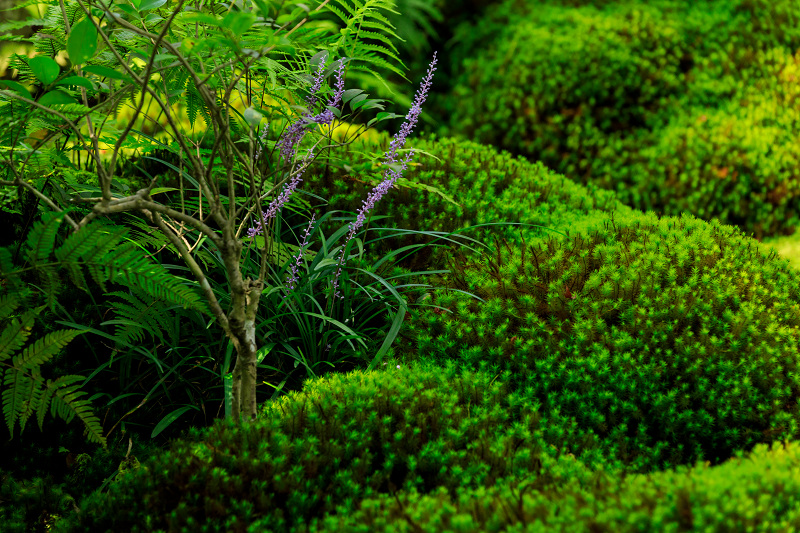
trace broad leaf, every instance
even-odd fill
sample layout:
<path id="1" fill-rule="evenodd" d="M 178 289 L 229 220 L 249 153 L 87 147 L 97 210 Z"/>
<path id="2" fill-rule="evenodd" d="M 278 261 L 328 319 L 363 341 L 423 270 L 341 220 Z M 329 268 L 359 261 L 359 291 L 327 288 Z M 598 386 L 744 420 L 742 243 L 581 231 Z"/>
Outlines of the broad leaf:
<path id="1" fill-rule="evenodd" d="M 67 41 L 67 50 L 70 60 L 74 64 L 80 64 L 85 62 L 92 58 L 97 50 L 97 40 L 98 34 L 93 22 L 89 18 L 85 18 L 73 26 Z"/>
<path id="2" fill-rule="evenodd" d="M 29 59 L 28 64 L 34 74 L 41 83 L 46 86 L 52 84 L 57 78 L 60 72 L 60 67 L 56 61 L 47 56 L 37 56 Z"/>
<path id="3" fill-rule="evenodd" d="M 113 69 L 104 66 L 96 65 L 90 65 L 83 67 L 83 71 L 103 77 L 113 79 L 123 80 L 128 81 L 132 81 L 129 77 Z"/>
<path id="4" fill-rule="evenodd" d="M 95 89 L 91 82 L 87 79 L 79 76 L 71 76 L 56 82 L 56 86 L 66 86 L 81 87 L 92 90 Z"/>
<path id="5" fill-rule="evenodd" d="M 19 83 L 14 81 L 6 80 L 0 80 L 0 87 L 6 87 L 11 90 L 18 93 L 27 98 L 32 100 L 33 98 L 31 94 L 26 87 Z"/>
<path id="6" fill-rule="evenodd" d="M 75 104 L 78 102 L 68 94 L 60 90 L 54 90 L 43 94 L 38 101 L 41 105 L 68 104 Z"/>
<path id="7" fill-rule="evenodd" d="M 140 12 L 146 11 L 147 10 L 156 9 L 162 6 L 166 3 L 166 0 L 142 0 L 142 1 L 138 8 Z"/>
<path id="8" fill-rule="evenodd" d="M 256 15 L 249 12 L 229 12 L 224 18 L 222 22 L 222 26 L 229 29 L 236 37 L 241 37 L 243 33 L 251 28 L 256 19 Z"/>
<path id="9" fill-rule="evenodd" d="M 194 406 L 185 406 L 180 408 L 173 411 L 163 418 L 155 427 L 151 434 L 151 438 L 154 438 L 163 431 L 173 422 L 183 414 L 187 411 L 191 409 L 198 409 Z"/>

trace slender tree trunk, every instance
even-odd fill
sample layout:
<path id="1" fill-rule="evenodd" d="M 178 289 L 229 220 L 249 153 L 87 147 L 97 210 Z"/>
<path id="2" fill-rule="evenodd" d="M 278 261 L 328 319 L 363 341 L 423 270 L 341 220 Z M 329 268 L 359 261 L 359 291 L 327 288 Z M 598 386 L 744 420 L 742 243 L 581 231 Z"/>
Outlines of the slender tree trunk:
<path id="1" fill-rule="evenodd" d="M 226 248 L 223 253 L 223 260 L 226 266 L 231 286 L 232 308 L 228 322 L 228 335 L 238 353 L 232 374 L 232 404 L 231 415 L 238 420 L 253 420 L 257 417 L 256 404 L 256 387 L 257 349 L 255 333 L 255 325 L 256 315 L 263 286 L 262 282 L 253 281 L 249 278 L 242 280 L 240 265 L 240 258 L 243 245 L 234 235 L 230 225 L 222 230 Z"/>

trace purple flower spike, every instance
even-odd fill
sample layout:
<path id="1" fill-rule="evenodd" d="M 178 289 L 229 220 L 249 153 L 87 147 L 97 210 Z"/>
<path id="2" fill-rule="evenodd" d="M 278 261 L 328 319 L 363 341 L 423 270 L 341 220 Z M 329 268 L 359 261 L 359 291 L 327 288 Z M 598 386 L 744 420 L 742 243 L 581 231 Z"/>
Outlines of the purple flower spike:
<path id="1" fill-rule="evenodd" d="M 304 159 L 299 169 L 296 170 L 292 176 L 292 179 L 283 191 L 280 196 L 273 200 L 264 215 L 263 220 L 256 223 L 256 227 L 249 228 L 247 235 L 252 237 L 263 232 L 263 226 L 270 218 L 275 216 L 289 198 L 301 180 L 300 177 L 310 164 L 313 159 L 313 148 L 311 148 Z"/>
<path id="2" fill-rule="evenodd" d="M 313 116 L 308 112 L 296 122 L 286 131 L 277 144 L 281 149 L 281 153 L 288 161 L 295 155 L 295 147 L 299 144 L 306 132 L 305 126 L 311 123 L 330 124 L 334 118 L 333 112 L 328 108 L 320 114 Z M 312 150 L 301 164 L 300 168 L 296 170 L 291 181 L 280 197 L 273 201 L 266 212 L 262 221 L 258 221 L 254 227 L 249 228 L 247 234 L 250 238 L 263 232 L 263 226 L 270 217 L 274 216 L 287 200 L 299 183 L 300 177 L 312 160 Z M 336 108 L 340 106 L 344 90 L 344 58 L 342 58 L 337 72 L 336 85 L 336 92 L 329 102 L 327 106 Z M 321 63 L 313 88 L 316 93 L 321 86 L 324 63 Z M 315 96 L 307 101 L 312 105 L 317 101 Z M 266 130 L 262 137 L 266 135 Z"/>
<path id="3" fill-rule="evenodd" d="M 435 51 L 428 71 L 417 92 L 412 106 L 406 116 L 406 120 L 391 142 L 389 151 L 385 153 L 384 166 L 397 162 L 397 151 L 403 147 L 407 138 L 411 133 L 416 123 L 431 86 L 437 60 Z M 368 196 L 351 228 L 346 241 L 343 247 L 338 269 L 333 284 L 337 292 L 334 296 L 338 296 L 338 279 L 344 257 L 344 251 L 348 242 L 354 237 L 355 233 L 363 224 L 366 219 L 366 214 L 375 204 L 394 184 L 401 176 L 414 153 L 412 149 L 402 162 L 401 168 L 397 171 L 388 168 L 383 175 L 388 178 L 377 186 L 373 190 Z"/>
<path id="4" fill-rule="evenodd" d="M 277 145 L 281 148 L 281 154 L 287 162 L 295 155 L 295 149 L 302 140 L 307 131 L 306 126 L 311 123 L 322 124 L 330 124 L 335 117 L 331 110 L 327 109 L 316 115 L 311 115 L 310 111 L 316 103 L 316 94 L 320 89 L 322 81 L 322 76 L 324 72 L 324 60 L 320 65 L 312 90 L 312 94 L 307 100 L 309 107 L 309 111 L 289 127 L 287 131 L 283 134 Z M 337 107 L 340 105 L 342 96 L 344 91 L 344 61 L 342 57 L 340 60 L 340 66 L 337 72 L 336 89 L 333 99 L 328 102 L 328 107 Z"/>
<path id="5" fill-rule="evenodd" d="M 292 267 L 291 277 L 287 280 L 287 284 L 290 290 L 294 290 L 294 283 L 298 280 L 297 273 L 297 269 L 300 265 L 303 250 L 307 244 L 308 239 L 315 217 L 315 213 L 314 213 L 307 229 L 305 233 L 304 238 L 299 250 L 296 259 L 296 263 Z M 286 297 L 284 294 L 284 300 Z"/>

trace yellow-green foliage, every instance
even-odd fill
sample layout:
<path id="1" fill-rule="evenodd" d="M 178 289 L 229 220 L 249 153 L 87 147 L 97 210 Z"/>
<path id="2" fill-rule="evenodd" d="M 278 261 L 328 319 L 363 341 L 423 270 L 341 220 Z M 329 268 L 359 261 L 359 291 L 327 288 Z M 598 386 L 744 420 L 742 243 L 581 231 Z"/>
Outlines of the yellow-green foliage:
<path id="1" fill-rule="evenodd" d="M 197 430 L 116 483 L 106 496 L 95 494 L 79 504 L 82 512 L 61 522 L 62 531 L 150 529 L 304 531 L 321 525 L 326 515 L 363 517 L 365 531 L 387 527 L 374 514 L 393 504 L 395 492 L 424 524 L 433 507 L 441 503 L 443 514 L 485 505 L 500 513 L 515 483 L 532 480 L 527 514 L 570 525 L 581 513 L 561 514 L 574 505 L 608 510 L 605 532 L 628 515 L 642 527 L 669 524 L 691 504 L 693 526 L 701 527 L 715 520 L 736 520 L 740 502 L 757 499 L 745 487 L 777 494 L 786 479 L 764 475 L 765 465 L 739 467 L 739 480 L 748 480 L 761 469 L 762 485 L 731 484 L 736 508 L 721 506 L 707 494 L 728 471 L 698 473 L 697 500 L 678 475 L 653 473 L 706 460 L 711 467 L 776 440 L 797 438 L 800 346 L 800 275 L 735 228 L 686 216 L 662 218 L 619 207 L 607 190 L 594 201 L 586 189 L 541 168 L 474 145 L 447 140 L 425 145 L 452 180 L 464 208 L 451 223 L 443 217 L 437 224 L 464 224 L 476 206 L 529 217 L 568 234 L 554 239 L 540 228 L 513 228 L 504 235 L 511 243 L 483 256 L 465 251 L 451 258 L 452 275 L 441 278 L 447 287 L 469 291 L 486 300 L 482 303 L 455 291 L 436 293 L 433 302 L 451 312 L 413 311 L 386 370 L 336 375 L 306 382 L 303 393 L 294 393 L 265 406 L 258 421 L 242 424 L 219 420 L 211 430 Z M 416 204 L 418 225 L 433 205 L 451 206 L 438 194 L 407 190 Z M 495 531 L 506 515 L 476 514 L 474 530 L 463 517 L 463 531 Z M 777 520 L 797 520 L 790 512 L 792 495 L 769 506 Z M 416 508 L 406 494 L 429 496 Z M 467 160 L 490 169 L 467 172 Z M 661 504 L 653 494 L 663 494 L 665 511 L 652 514 Z M 399 206 L 405 189 L 388 195 Z M 488 202 L 490 190 L 504 201 Z"/>
<path id="2" fill-rule="evenodd" d="M 706 220 L 714 218 L 745 228 L 758 238 L 792 232 L 799 223 L 800 183 L 791 178 L 800 164 L 800 146 L 797 132 L 800 125 L 800 86 L 799 55 L 794 56 L 777 47 L 767 52 L 757 52 L 757 60 L 767 77 L 757 82 L 721 108 L 700 107 L 689 110 L 677 117 L 654 138 L 652 146 L 645 146 L 627 168 L 620 168 L 615 178 L 634 184 L 629 193 L 619 193 L 620 197 L 630 198 L 631 205 L 642 205 L 645 198 L 656 198 L 664 214 L 675 215 L 688 211 Z"/>
<path id="3" fill-rule="evenodd" d="M 667 17 L 656 7 L 637 4 L 612 4 L 602 11 L 590 6 L 578 8 L 554 6 L 539 6 L 528 14 L 519 15 L 520 6 L 508 4 L 496 14 L 497 24 L 486 40 L 480 41 L 475 35 L 463 44 L 474 51 L 457 66 L 458 78 L 446 111 L 454 132 L 476 141 L 494 144 L 547 162 L 565 160 L 558 170 L 570 176 L 584 169 L 588 155 L 624 137 L 623 133 L 647 127 L 648 119 L 670 105 L 671 100 L 684 91 L 686 71 L 690 68 L 690 46 L 684 41 L 678 20 Z"/>
<path id="4" fill-rule="evenodd" d="M 259 419 L 239 425 L 231 419 L 218 420 L 213 428 L 192 431 L 187 439 L 175 441 L 170 449 L 119 480 L 106 495 L 95 495 L 80 503 L 80 516 L 72 515 L 59 525 L 59 531 L 113 531 L 145 530 L 246 531 L 249 525 L 258 520 L 271 531 L 290 531 L 333 512 L 351 513 L 360 500 L 411 488 L 426 493 L 441 486 L 454 495 L 459 490 L 493 486 L 496 482 L 521 476 L 534 477 L 534 486 L 544 490 L 577 479 L 587 479 L 591 472 L 580 462 L 560 453 L 540 439 L 545 427 L 539 424 L 536 406 L 513 404 L 507 385 L 508 375 L 462 372 L 452 365 L 442 368 L 422 364 L 396 369 L 333 375 L 308 383 L 303 393 L 293 393 L 265 406 Z"/>
<path id="5" fill-rule="evenodd" d="M 591 183 L 617 192 L 619 200 L 635 208 L 676 215 L 687 211 L 708 221 L 717 216 L 722 222 L 737 225 L 758 238 L 790 232 L 798 221 L 794 214 L 800 205 L 786 171 L 796 167 L 796 114 L 793 52 L 800 48 L 800 5 L 794 0 L 775 1 L 689 2 L 676 0 L 653 2 L 507 2 L 478 27 L 460 30 L 462 48 L 454 57 L 454 97 L 441 104 L 440 114 L 451 121 L 447 132 L 501 147 L 538 161 L 580 183 Z"/>
<path id="6" fill-rule="evenodd" d="M 528 533 L 569 533 L 589 531 L 600 533 L 663 533 L 679 531 L 795 531 L 800 523 L 800 448 L 796 442 L 776 443 L 770 448 L 760 444 L 751 452 L 714 469 L 700 463 L 691 469 L 684 467 L 649 476 L 637 475 L 621 479 L 616 476 L 598 476 L 589 483 L 569 483 L 550 491 L 539 492 L 524 481 L 500 484 L 489 489 L 463 490 L 456 499 L 443 490 L 427 495 L 411 492 L 365 500 L 355 513 L 329 516 L 311 532 L 320 532 L 433 533 L 458 531 L 464 533 L 496 533 L 508 531 L 524 531 Z M 268 522 L 262 521 L 252 527 L 269 527 Z"/>
<path id="7" fill-rule="evenodd" d="M 737 228 L 701 221 L 689 215 L 678 218 L 639 214 L 594 216 L 593 227 L 566 238 L 519 240 L 481 258 L 453 257 L 453 286 L 487 300 L 482 303 L 461 293 L 437 293 L 434 303 L 452 311 L 445 314 L 427 310 L 412 318 L 403 342 L 401 361 L 433 357 L 436 362 L 454 361 L 464 368 L 510 370 L 522 404 L 541 404 L 549 442 L 562 442 L 579 457 L 598 449 L 619 467 L 641 472 L 704 459 L 717 463 L 728 458 L 736 450 L 797 435 L 800 349 L 800 275 L 784 262 L 764 253 Z M 576 433 L 562 433 L 559 428 L 574 422 Z"/>

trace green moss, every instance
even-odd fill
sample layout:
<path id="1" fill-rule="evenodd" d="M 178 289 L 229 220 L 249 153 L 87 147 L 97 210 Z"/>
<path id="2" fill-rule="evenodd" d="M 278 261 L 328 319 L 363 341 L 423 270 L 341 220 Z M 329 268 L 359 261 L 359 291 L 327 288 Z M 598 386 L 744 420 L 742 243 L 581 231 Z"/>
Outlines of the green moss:
<path id="1" fill-rule="evenodd" d="M 796 141 L 794 51 L 800 48 L 796 1 L 685 2 L 674 0 L 643 4 L 632 2 L 507 2 L 479 25 L 462 28 L 452 68 L 457 74 L 451 98 L 436 100 L 440 115 L 450 122 L 444 131 L 502 148 L 536 161 L 582 184 L 590 183 L 616 192 L 620 201 L 632 207 L 672 215 L 688 212 L 706 220 L 718 218 L 760 238 L 789 234 L 796 224 L 800 205 L 786 171 L 795 168 Z"/>
<path id="2" fill-rule="evenodd" d="M 217 422 L 212 429 L 194 431 L 108 489 L 79 502 L 82 512 L 60 522 L 61 531 L 151 529 L 243 530 L 268 525 L 272 531 L 304 531 L 336 523 L 333 517 L 360 516 L 366 524 L 375 518 L 366 511 L 410 493 L 432 498 L 451 509 L 466 494 L 499 498 L 524 480 L 552 501 L 565 495 L 565 487 L 580 487 L 584 499 L 595 489 L 618 518 L 631 511 L 620 503 L 608 503 L 615 480 L 707 462 L 711 467 L 776 440 L 797 438 L 800 420 L 796 377 L 800 347 L 800 275 L 734 227 L 685 216 L 660 218 L 620 206 L 611 192 L 589 190 L 542 168 L 474 144 L 447 140 L 421 145 L 439 160 L 408 175 L 424 177 L 463 204 L 455 207 L 439 194 L 412 189 L 393 191 L 385 199 L 419 228 L 460 226 L 486 216 L 533 220 L 567 234 L 556 238 L 541 228 L 497 228 L 498 243 L 488 254 L 458 248 L 438 258 L 454 271 L 438 280 L 440 285 L 477 294 L 483 303 L 454 290 L 437 292 L 430 300 L 449 311 L 414 310 L 385 370 L 334 375 L 307 381 L 303 390 L 266 405 L 254 423 Z M 453 210 L 452 217 L 425 217 L 437 208 Z M 784 481 L 777 477 L 764 486 L 775 493 Z M 786 518 L 786 501 L 775 508 L 778 518 Z M 649 490 L 628 486 L 632 498 Z M 668 497 L 684 498 L 680 487 Z"/>

